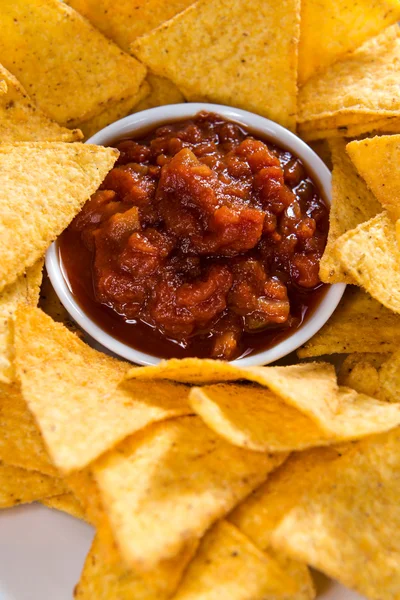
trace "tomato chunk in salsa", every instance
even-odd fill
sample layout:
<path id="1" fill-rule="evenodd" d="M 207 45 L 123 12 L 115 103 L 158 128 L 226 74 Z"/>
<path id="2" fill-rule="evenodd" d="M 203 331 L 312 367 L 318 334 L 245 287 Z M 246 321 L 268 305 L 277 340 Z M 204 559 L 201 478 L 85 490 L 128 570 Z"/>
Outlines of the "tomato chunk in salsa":
<path id="1" fill-rule="evenodd" d="M 318 190 L 301 161 L 288 151 L 253 136 L 241 126 L 210 113 L 200 113 L 192 119 L 166 124 L 135 139 L 125 139 L 114 144 L 120 151 L 118 162 L 60 239 L 60 251 L 73 291 L 82 303 L 101 306 L 108 319 L 108 330 L 118 335 L 123 322 L 129 329 L 119 338 L 140 350 L 151 351 L 158 356 L 189 355 L 233 359 L 265 344 L 265 348 L 281 339 L 301 324 L 321 294 L 319 263 L 326 244 L 328 225 L 328 210 Z"/>

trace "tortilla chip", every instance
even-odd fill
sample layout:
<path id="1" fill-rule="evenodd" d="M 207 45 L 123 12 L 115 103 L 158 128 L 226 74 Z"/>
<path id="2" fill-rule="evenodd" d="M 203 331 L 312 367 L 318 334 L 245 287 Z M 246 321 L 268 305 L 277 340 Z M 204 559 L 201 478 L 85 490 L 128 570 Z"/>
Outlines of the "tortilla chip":
<path id="1" fill-rule="evenodd" d="M 65 492 L 65 487 L 63 481 L 59 479 L 53 478 L 36 471 L 32 471 L 8 465 L 0 462 L 0 508 L 7 508 L 21 504 L 33 502 L 42 498 L 48 497 L 61 494 Z"/>
<path id="2" fill-rule="evenodd" d="M 379 119 L 371 118 L 367 114 L 357 123 L 345 123 L 350 119 L 350 115 L 347 118 L 343 117 L 343 125 L 338 125 L 335 117 L 329 118 L 330 123 L 320 129 L 315 126 L 322 125 L 325 119 L 299 124 L 297 128 L 298 134 L 305 141 L 315 141 L 336 138 L 352 138 L 367 135 L 375 135 L 383 133 L 398 133 L 400 130 L 400 116 L 392 116 Z"/>
<path id="3" fill-rule="evenodd" d="M 0 381 L 4 383 L 11 383 L 15 378 L 13 359 L 13 355 L 12 334 L 10 326 L 10 320 L 19 305 L 36 306 L 38 302 L 40 285 L 42 278 L 43 260 L 39 260 L 33 267 L 29 268 L 25 274 L 20 276 L 15 282 L 10 285 L 6 286 L 0 294 Z"/>
<path id="4" fill-rule="evenodd" d="M 377 119 L 396 115 L 400 117 L 400 103 L 397 92 L 399 73 L 400 41 L 400 30 L 397 24 L 388 28 L 379 35 L 367 41 L 358 49 L 330 67 L 320 75 L 313 77 L 302 87 L 299 93 L 299 114 L 298 121 L 301 123 L 335 115 L 350 109 L 352 113 L 356 112 L 365 113 Z"/>
<path id="5" fill-rule="evenodd" d="M 205 100 L 242 108 L 270 118 L 294 131 L 296 122 L 297 76 L 297 45 L 299 33 L 300 2 L 296 0 L 283 0 L 278 3 L 271 0 L 239 0 L 230 3 L 223 0 L 201 0 L 157 29 L 138 39 L 131 45 L 132 52 L 156 74 L 172 80 L 189 101 Z"/>
<path id="6" fill-rule="evenodd" d="M 276 600 L 280 598 L 288 600 L 303 600 L 310 599 L 315 596 L 311 581 L 308 589 L 303 589 L 302 585 L 285 570 L 281 566 L 273 555 L 262 552 L 252 544 L 250 540 L 231 524 L 226 521 L 221 521 L 212 528 L 205 536 L 202 541 L 197 554 L 185 573 L 184 577 L 173 600 L 218 600 L 225 598 L 232 600 Z"/>
<path id="7" fill-rule="evenodd" d="M 383 207 L 387 210 L 394 221 L 400 218 L 400 173 L 399 169 L 400 159 L 400 135 L 386 136 L 376 137 L 359 141 L 354 141 L 347 145 L 346 149 L 351 159 L 358 171 L 365 181 L 369 188 L 379 201 Z"/>
<path id="8" fill-rule="evenodd" d="M 333 164 L 332 183 L 332 202 L 329 219 L 330 223 L 327 245 L 321 260 L 319 276 L 324 283 L 354 283 L 352 278 L 345 274 L 336 255 L 337 240 L 342 234 L 375 216 L 381 209 L 380 204 L 368 188 L 357 172 L 346 153 L 346 142 L 342 139 L 330 141 L 329 147 L 331 151 Z"/>
<path id="9" fill-rule="evenodd" d="M 8 89 L 6 81 L 2 80 L 0 80 L 0 93 L 1 95 L 6 93 Z"/>
<path id="10" fill-rule="evenodd" d="M 341 236 L 337 243 L 337 254 L 343 267 L 354 279 L 360 285 L 373 297 L 389 309 L 395 312 L 400 313 L 400 252 L 397 242 L 395 225 L 385 211 L 363 224 Z"/>
<path id="11" fill-rule="evenodd" d="M 85 520 L 85 515 L 81 505 L 75 497 L 70 493 L 65 493 L 60 495 L 54 496 L 50 498 L 42 499 L 41 502 L 44 505 L 50 508 L 64 512 L 78 519 Z"/>
<path id="12" fill-rule="evenodd" d="M 103 112 L 80 124 L 82 130 L 86 139 L 89 138 L 108 125 L 130 114 L 140 101 L 142 101 L 147 97 L 150 92 L 150 86 L 145 80 L 141 85 L 138 92 L 121 100 L 117 102 L 110 102 L 107 107 Z"/>
<path id="13" fill-rule="evenodd" d="M 200 384 L 233 381 L 242 379 L 259 384 L 268 388 L 288 404 L 300 410 L 314 419 L 330 418 L 331 413 L 338 408 L 337 384 L 335 370 L 331 364 L 321 363 L 314 363 L 293 365 L 286 367 L 241 367 L 222 361 L 207 359 L 189 358 L 185 359 L 173 359 L 161 361 L 158 365 L 131 369 L 125 377 L 142 380 L 157 379 L 165 379 L 189 383 Z M 310 397 L 310 388 L 319 400 Z"/>
<path id="14" fill-rule="evenodd" d="M 16 76 L 31 97 L 47 115 L 62 125 L 73 126 L 101 112 L 108 103 L 136 93 L 146 73 L 146 68 L 132 57 L 124 53 L 71 8 L 58 0 L 3 0 L 0 18 L 0 54 L 3 65 Z"/>
<path id="15" fill-rule="evenodd" d="M 339 410 L 324 418 L 319 415 L 315 418 L 311 415 L 306 416 L 293 406 L 286 404 L 275 395 L 261 386 L 237 384 L 219 384 L 200 388 L 193 388 L 190 394 L 189 401 L 194 410 L 212 430 L 229 442 L 240 447 L 262 452 L 277 452 L 298 450 L 356 439 L 389 430 L 400 425 L 400 410 L 394 410 L 392 406 L 346 388 L 340 388 L 337 394 L 339 401 Z M 323 400 L 315 399 L 316 406 Z"/>
<path id="16" fill-rule="evenodd" d="M 109 600 L 113 598 L 120 600 L 164 600 L 171 598 L 179 583 L 184 569 L 194 554 L 196 548 L 192 548 L 190 553 L 185 553 L 174 561 L 164 564 L 156 571 L 150 573 L 143 577 L 132 570 L 128 570 L 120 560 L 118 553 L 111 543 L 112 558 L 108 560 L 104 558 L 110 553 L 110 540 L 107 534 L 98 530 L 94 539 L 89 553 L 86 560 L 80 580 L 74 591 L 74 598 L 78 600 Z"/>
<path id="17" fill-rule="evenodd" d="M 118 155 L 115 149 L 78 143 L 74 144 L 43 142 L 35 143 L 17 143 L 13 145 L 0 145 L 0 197 L 1 201 L 0 222 L 0 252 L 1 256 L 0 277 L 0 292 L 7 285 L 12 283 L 30 267 L 40 259 L 49 245 L 63 230 L 79 211 L 90 196 L 99 186 L 113 165 Z"/>
<path id="18" fill-rule="evenodd" d="M 192 4 L 195 0 L 135 0 L 134 6 L 131 0 L 121 0 L 117 3 L 113 0 L 65 0 L 69 5 L 85 17 L 106 36 L 111 39 L 126 52 L 130 52 L 130 44 L 138 37 L 154 29 Z"/>
<path id="19" fill-rule="evenodd" d="M 38 424 L 53 462 L 64 473 L 81 469 L 127 436 L 158 420 L 189 414 L 191 410 L 187 403 L 187 387 L 176 383 L 145 382 L 127 382 L 118 387 L 128 365 L 91 348 L 60 324 L 53 321 L 39 309 L 17 310 L 15 326 L 15 345 L 17 374 L 20 379 L 24 397 Z"/>
<path id="20" fill-rule="evenodd" d="M 387 402 L 400 402 L 400 354 L 398 350 L 392 355 L 380 366 L 379 373 L 379 387 L 377 397 Z"/>
<path id="21" fill-rule="evenodd" d="M 389 433 L 370 438 L 353 446 L 346 454 L 329 464 L 321 457 L 322 472 L 314 486 L 309 486 L 296 502 L 294 507 L 279 525 L 272 538 L 273 545 L 296 559 L 307 563 L 366 597 L 392 600 L 398 597 L 400 590 L 400 573 L 398 567 L 400 559 L 400 548 L 396 532 L 400 525 L 400 480 L 398 476 L 400 465 L 400 430 L 396 429 Z"/>
<path id="22" fill-rule="evenodd" d="M 299 82 L 303 83 L 312 76 L 326 68 L 347 53 L 354 50 L 371 37 L 400 19 L 400 6 L 398 0 L 362 0 L 356 3 L 350 3 L 346 0 L 325 0 L 321 1 L 309 0 L 302 0 L 301 15 L 301 31 L 299 49 Z"/>
<path id="23" fill-rule="evenodd" d="M 149 109 L 154 107 L 180 103 L 184 102 L 184 96 L 172 81 L 149 72 L 147 76 L 147 80 L 151 90 L 149 95 L 138 103 L 135 108 L 135 112 Z"/>
<path id="24" fill-rule="evenodd" d="M 141 572 L 154 570 L 165 561 L 171 560 L 182 553 L 184 549 L 200 539 L 210 525 L 228 512 L 242 499 L 265 480 L 268 474 L 286 458 L 285 454 L 270 455 L 241 449 L 227 443 L 205 426 L 198 417 L 182 417 L 154 425 L 124 441 L 116 450 L 108 453 L 92 465 L 92 471 L 99 488 L 104 509 L 109 518 L 112 530 L 122 558 L 127 565 Z M 155 519 L 153 515 L 159 515 L 161 519 Z"/>
<path id="25" fill-rule="evenodd" d="M 338 376 L 338 382 L 343 385 L 354 389 L 358 392 L 377 398 L 381 398 L 379 394 L 380 385 L 379 376 L 379 370 L 383 363 L 389 358 L 390 354 L 386 353 L 353 353 L 346 358 L 341 367 Z"/>
<path id="26" fill-rule="evenodd" d="M 3 92 L 0 97 L 0 137 L 1 143 L 11 143 L 21 141 L 58 141 L 69 142 L 81 140 L 83 136 L 80 129 L 70 130 L 60 126 L 54 121 L 48 118 L 35 104 L 15 77 L 0 65 L 0 77 L 5 78 L 0 84 L 4 82 Z"/>
<path id="27" fill-rule="evenodd" d="M 57 476 L 57 471 L 51 463 L 44 445 L 43 440 L 32 415 L 29 410 L 17 384 L 7 385 L 0 383 L 0 461 L 15 466 L 30 470 L 35 470 L 51 476 Z"/>
<path id="28" fill-rule="evenodd" d="M 292 454 L 287 461 L 272 473 L 265 483 L 254 492 L 229 515 L 229 520 L 237 527 L 263 551 L 271 551 L 271 542 L 272 536 L 282 520 L 299 501 L 307 490 L 320 479 L 325 470 L 325 466 L 337 459 L 352 446 L 350 445 L 334 447 L 320 448 Z"/>
<path id="29" fill-rule="evenodd" d="M 400 317 L 383 306 L 359 288 L 348 286 L 338 307 L 332 316 L 322 329 L 297 351 L 299 358 L 322 356 L 326 354 L 362 352 L 383 353 L 396 351 L 400 345 Z"/>

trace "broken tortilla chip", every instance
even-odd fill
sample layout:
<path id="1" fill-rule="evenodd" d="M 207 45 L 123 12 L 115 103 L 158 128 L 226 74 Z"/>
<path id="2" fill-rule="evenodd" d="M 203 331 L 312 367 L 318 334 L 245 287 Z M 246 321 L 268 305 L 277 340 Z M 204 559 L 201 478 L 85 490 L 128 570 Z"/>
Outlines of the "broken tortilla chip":
<path id="1" fill-rule="evenodd" d="M 400 135 L 392 135 L 390 136 L 377 136 L 373 138 L 359 141 L 354 141 L 347 145 L 346 149 L 358 172 L 361 176 L 380 203 L 388 212 L 394 221 L 400 220 L 400 174 L 398 166 L 400 163 Z"/>
<path id="2" fill-rule="evenodd" d="M 11 383 L 15 378 L 13 359 L 13 350 L 12 335 L 10 321 L 19 305 L 36 306 L 39 298 L 39 291 L 42 278 L 43 261 L 41 258 L 34 266 L 30 268 L 14 282 L 4 288 L 0 295 L 0 381 L 4 383 Z"/>
<path id="3" fill-rule="evenodd" d="M 0 508 L 7 508 L 21 504 L 33 502 L 42 498 L 61 494 L 65 492 L 65 486 L 62 480 L 48 476 L 36 471 L 31 471 L 17 467 L 11 466 L 0 462 Z"/>
<path id="4" fill-rule="evenodd" d="M 312 78 L 302 87 L 299 93 L 299 123 L 314 121 L 323 118 L 334 118 L 339 114 L 350 110 L 350 114 L 361 113 L 368 115 L 372 118 L 379 119 L 392 116 L 400 116 L 400 104 L 397 93 L 397 85 L 399 73 L 400 41 L 400 27 L 396 24 L 388 28 L 379 35 L 367 41 L 355 51 L 329 67 L 323 73 Z"/>
<path id="5" fill-rule="evenodd" d="M 0 145 L 0 251 L 2 259 L 0 269 L 0 291 L 10 284 L 41 258 L 49 245 L 63 230 L 79 211 L 90 196 L 99 186 L 117 159 L 118 153 L 115 149 L 77 143 L 73 144 L 59 142 L 40 142 L 22 143 Z"/>
<path id="6" fill-rule="evenodd" d="M 268 474 L 288 456 L 282 453 L 270 455 L 241 449 L 229 444 L 206 427 L 199 418 L 189 416 L 158 423 L 127 439 L 114 451 L 109 452 L 93 464 L 91 469 L 99 488 L 103 507 L 108 516 L 113 534 L 122 558 L 126 565 L 144 573 L 154 570 L 161 564 L 181 554 L 187 546 L 199 540 L 210 525 L 230 511 L 236 504 L 265 480 Z M 162 515 L 163 527 L 153 515 Z"/>
<path id="7" fill-rule="evenodd" d="M 176 594 L 172 600 L 219 600 L 226 597 L 232 600 L 262 600 L 284 598 L 288 600 L 311 600 L 315 596 L 310 577 L 308 587 L 304 588 L 303 583 L 292 577 L 290 572 L 285 571 L 272 554 L 262 552 L 244 535 L 234 526 L 226 521 L 220 521 L 204 537 L 196 555 L 186 571 Z"/>
<path id="8" fill-rule="evenodd" d="M 327 323 L 323 326 L 319 332 L 297 351 L 300 358 L 321 356 L 327 354 L 362 352 L 383 353 L 396 351 L 400 344 L 400 316 L 389 310 L 362 290 L 354 286 L 348 286 L 338 307 Z"/>
<path id="9" fill-rule="evenodd" d="M 0 137 L 1 143 L 11 143 L 21 141 L 58 141 L 69 142 L 81 140 L 83 136 L 79 129 L 71 130 L 62 127 L 47 117 L 35 104 L 15 77 L 0 65 L 0 77 L 4 78 L 5 88 L 0 98 Z"/>
<path id="10" fill-rule="evenodd" d="M 15 466 L 30 470 L 39 471 L 50 476 L 57 476 L 57 471 L 51 463 L 38 428 L 29 410 L 17 384 L 7 385 L 0 383 L 0 461 Z"/>
<path id="11" fill-rule="evenodd" d="M 320 415 L 314 419 L 311 414 L 305 415 L 293 405 L 287 405 L 274 394 L 261 386 L 237 384 L 218 384 L 201 388 L 193 388 L 189 397 L 189 402 L 194 410 L 212 430 L 229 442 L 240 447 L 262 452 L 273 452 L 292 451 L 357 439 L 392 429 L 400 424 L 400 410 L 393 410 L 393 406 L 346 388 L 338 388 L 339 410 L 322 419 Z M 324 399 L 316 399 L 316 405 Z"/>
<path id="12" fill-rule="evenodd" d="M 73 126 L 103 111 L 108 102 L 115 101 L 137 92 L 146 72 L 146 68 L 106 38 L 85 19 L 64 3 L 57 0 L 3 0 L 0 18 L 0 54 L 3 64 L 18 78 L 30 96 L 47 115 L 62 125 Z"/>
<path id="13" fill-rule="evenodd" d="M 400 313 L 400 252 L 397 242 L 395 226 L 387 213 L 383 212 L 340 237 L 337 243 L 337 255 L 345 271 L 376 300 L 392 311 Z"/>
<path id="14" fill-rule="evenodd" d="M 301 13 L 301 31 L 299 47 L 299 84 L 303 83 L 318 72 L 323 70 L 347 53 L 359 47 L 364 42 L 400 19 L 400 6 L 398 0 L 362 0 L 356 3 L 350 3 L 346 0 L 302 0 Z"/>
<path id="15" fill-rule="evenodd" d="M 300 5 L 299 0 L 283 0 L 277 4 L 271 0 L 263 1 L 239 0 L 230 4 L 224 0 L 200 0 L 172 19 L 146 35 L 137 39 L 131 46 L 132 52 L 156 74 L 172 80 L 189 101 L 205 100 L 238 107 L 266 116 L 286 127 L 293 130 L 296 124 L 297 73 L 297 44 L 299 35 Z"/>
<path id="16" fill-rule="evenodd" d="M 393 134 L 400 132 L 400 116 L 394 116 L 378 119 L 374 118 L 372 119 L 365 115 L 363 119 L 358 123 L 350 124 L 345 124 L 345 119 L 343 125 L 336 125 L 334 117 L 326 128 L 318 129 L 315 126 L 316 122 L 301 123 L 297 128 L 298 134 L 303 140 L 308 142 L 313 141 L 321 141 L 334 138 L 351 138 L 368 135 L 375 135 L 385 133 Z"/>
<path id="17" fill-rule="evenodd" d="M 152 30 L 182 11 L 194 2 L 194 0 L 136 0 L 133 6 L 131 0 L 120 0 L 117 5 L 114 0 L 65 0 L 69 5 L 85 17 L 106 36 L 111 39 L 126 52 L 130 52 L 130 44 L 138 37 Z"/>
<path id="18" fill-rule="evenodd" d="M 307 563 L 366 597 L 392 600 L 398 596 L 400 588 L 400 576 L 398 568 L 400 557 L 400 545 L 394 533 L 400 525 L 400 481 L 398 474 L 400 467 L 400 430 L 396 429 L 389 433 L 372 437 L 356 444 L 341 457 L 327 464 L 322 455 L 320 460 L 322 472 L 316 481 L 305 490 L 289 513 L 285 516 L 272 536 L 272 545 L 296 559 Z"/>
<path id="19" fill-rule="evenodd" d="M 119 386 L 128 365 L 91 348 L 60 324 L 53 321 L 39 309 L 22 309 L 16 312 L 15 336 L 16 370 L 21 383 L 23 395 L 38 424 L 50 455 L 55 465 L 64 473 L 83 468 L 105 451 L 110 449 L 125 437 L 158 420 L 189 414 L 191 410 L 187 402 L 188 391 L 186 386 L 168 382 L 126 382 Z"/>
<path id="20" fill-rule="evenodd" d="M 337 239 L 345 232 L 368 220 L 381 211 L 380 204 L 360 177 L 346 153 L 346 142 L 342 139 L 331 141 L 329 145 L 331 152 L 333 164 L 332 183 L 332 201 L 329 219 L 330 224 L 326 248 L 320 262 L 320 269 L 319 274 L 322 281 L 326 283 L 354 283 L 353 279 L 344 273 L 336 254 Z"/>
<path id="21" fill-rule="evenodd" d="M 89 138 L 108 125 L 130 114 L 136 107 L 138 103 L 146 98 L 150 92 L 150 86 L 145 80 L 141 85 L 138 92 L 131 96 L 124 98 L 117 102 L 109 102 L 108 105 L 103 112 L 80 124 L 81 129 L 83 132 L 86 139 Z"/>
<path id="22" fill-rule="evenodd" d="M 64 493 L 64 494 L 53 496 L 49 498 L 41 499 L 41 503 L 49 508 L 64 512 L 78 519 L 85 520 L 85 515 L 81 505 L 75 497 L 70 493 Z"/>

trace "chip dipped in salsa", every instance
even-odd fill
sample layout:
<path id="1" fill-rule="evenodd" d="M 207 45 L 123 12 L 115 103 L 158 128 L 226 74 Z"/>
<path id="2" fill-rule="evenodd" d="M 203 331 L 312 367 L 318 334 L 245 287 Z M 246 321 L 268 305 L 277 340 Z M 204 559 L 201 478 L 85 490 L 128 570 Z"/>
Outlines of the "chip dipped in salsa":
<path id="1" fill-rule="evenodd" d="M 114 144 L 120 152 L 119 160 L 101 185 L 59 240 L 60 253 L 72 291 L 88 315 L 110 334 L 137 349 L 161 357 L 200 356 L 231 360 L 272 346 L 295 330 L 309 317 L 325 292 L 318 275 L 320 259 L 326 245 L 329 212 L 317 186 L 302 161 L 290 152 L 256 136 L 241 126 L 214 114 L 203 112 L 188 120 L 171 122 Z"/>

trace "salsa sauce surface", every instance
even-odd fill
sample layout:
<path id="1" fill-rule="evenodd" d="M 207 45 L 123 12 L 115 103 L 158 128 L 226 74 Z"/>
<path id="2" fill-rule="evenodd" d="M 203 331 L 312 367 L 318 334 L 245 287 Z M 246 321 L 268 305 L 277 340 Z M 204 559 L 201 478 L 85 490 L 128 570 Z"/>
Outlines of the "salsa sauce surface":
<path id="1" fill-rule="evenodd" d="M 104 330 L 119 340 L 143 352 L 164 358 L 193 356 L 232 359 L 270 348 L 286 338 L 312 315 L 327 289 L 318 279 L 319 261 L 325 247 L 328 229 L 328 208 L 307 169 L 296 156 L 264 139 L 254 137 L 241 126 L 209 113 L 201 113 L 194 118 L 170 123 L 113 144 L 121 151 L 119 160 L 102 185 L 59 239 L 58 245 L 64 270 L 72 292 L 84 311 Z"/>

